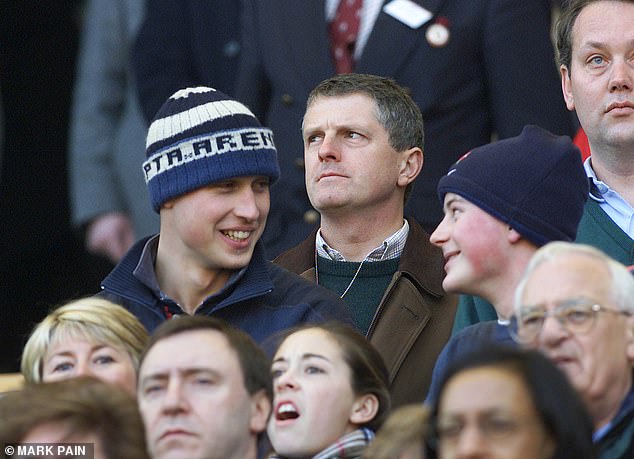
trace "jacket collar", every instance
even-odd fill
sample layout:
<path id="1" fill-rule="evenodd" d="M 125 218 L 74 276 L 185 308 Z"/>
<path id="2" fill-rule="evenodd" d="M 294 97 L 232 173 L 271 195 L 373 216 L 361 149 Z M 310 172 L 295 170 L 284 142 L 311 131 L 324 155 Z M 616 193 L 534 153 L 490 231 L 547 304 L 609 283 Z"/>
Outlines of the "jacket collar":
<path id="1" fill-rule="evenodd" d="M 133 272 L 137 265 L 144 247 L 150 236 L 142 239 L 135 244 L 102 282 L 102 288 L 122 297 L 127 298 L 147 306 L 154 306 L 159 299 L 153 293 L 134 276 Z M 268 293 L 273 290 L 273 285 L 268 268 L 268 263 L 265 258 L 262 243 L 257 242 L 252 258 L 243 275 L 243 279 L 239 280 L 236 286 L 214 309 L 221 308 L 242 301 Z"/>

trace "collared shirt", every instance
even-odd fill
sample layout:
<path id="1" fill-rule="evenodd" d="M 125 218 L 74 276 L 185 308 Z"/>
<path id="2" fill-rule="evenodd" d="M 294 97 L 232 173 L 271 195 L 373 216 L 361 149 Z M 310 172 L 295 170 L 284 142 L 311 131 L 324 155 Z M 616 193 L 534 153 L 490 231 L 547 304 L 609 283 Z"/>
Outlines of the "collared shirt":
<path id="1" fill-rule="evenodd" d="M 587 176 L 591 179 L 590 188 L 590 198 L 598 202 L 600 207 L 614 222 L 618 226 L 631 238 L 634 238 L 634 209 L 619 193 L 612 189 L 605 183 L 598 179 L 591 165 L 591 156 L 584 161 L 584 166 Z"/>
<path id="2" fill-rule="evenodd" d="M 152 291 L 156 297 L 163 301 L 177 303 L 161 290 L 156 276 L 155 265 L 160 233 L 148 239 L 145 244 L 139 260 L 133 272 L 133 274 L 138 280 Z M 213 298 L 223 299 L 225 295 L 236 284 L 248 267 L 248 265 L 237 272 L 232 273 L 229 279 L 221 290 L 210 296 L 205 299 L 204 303 Z M 178 305 L 181 309 L 183 306 Z"/>
<path id="3" fill-rule="evenodd" d="M 363 261 L 366 262 L 379 261 L 393 259 L 400 257 L 403 251 L 409 232 L 409 223 L 404 218 L 404 224 L 399 230 L 384 240 L 384 242 L 368 253 Z M 345 257 L 338 251 L 328 245 L 321 235 L 321 229 L 319 229 L 316 236 L 316 245 L 317 255 L 335 261 L 346 261 Z"/>
<path id="4" fill-rule="evenodd" d="M 361 11 L 360 26 L 355 47 L 354 58 L 358 61 L 364 49 L 377 18 L 381 10 L 384 0 L 364 0 Z M 336 13 L 337 8 L 340 2 L 339 0 L 326 0 L 325 4 L 326 12 L 326 19 L 328 23 L 332 22 Z"/>

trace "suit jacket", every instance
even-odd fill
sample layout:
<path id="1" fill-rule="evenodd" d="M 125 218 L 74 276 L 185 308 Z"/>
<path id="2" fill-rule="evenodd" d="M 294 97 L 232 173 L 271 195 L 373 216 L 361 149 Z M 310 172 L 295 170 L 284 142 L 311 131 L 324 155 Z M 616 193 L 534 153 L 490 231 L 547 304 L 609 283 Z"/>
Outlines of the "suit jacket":
<path id="1" fill-rule="evenodd" d="M 229 94 L 233 93 L 240 49 L 240 0 L 148 0 L 146 18 L 139 32 L 132 57 L 138 84 L 139 99 L 145 117 L 149 122 L 169 96 L 179 89 L 191 86 L 210 86 Z"/>
<path id="2" fill-rule="evenodd" d="M 489 142 L 494 133 L 501 138 L 518 135 L 525 124 L 537 124 L 558 134 L 573 134 L 573 121 L 563 102 L 550 34 L 550 2 L 543 0 L 414 0 L 418 4 L 431 12 L 434 17 L 417 29 L 413 29 L 384 12 L 380 13 L 354 71 L 392 77 L 408 90 L 421 109 L 425 122 L 425 164 L 408 204 L 407 213 L 417 219 L 430 232 L 440 220 L 442 213 L 436 192 L 437 181 L 459 157 L 472 148 Z M 264 241 L 271 256 L 300 242 L 317 223 L 316 219 L 303 219 L 311 207 L 305 191 L 301 123 L 308 94 L 317 83 L 333 75 L 335 71 L 330 55 L 324 0 L 244 0 L 242 22 L 242 49 L 235 96 L 251 107 L 264 123 L 273 129 L 283 175 L 272 189 L 272 205 Z M 427 28 L 438 22 L 448 25 L 449 39 L 445 46 L 433 47 L 426 37 Z"/>
<path id="3" fill-rule="evenodd" d="M 427 392 L 436 360 L 450 336 L 457 304 L 457 297 L 443 292 L 442 285 L 444 259 L 440 249 L 432 245 L 426 232 L 413 220 L 409 218 L 410 230 L 397 270 L 388 286 L 378 307 L 367 334 L 368 338 L 381 354 L 389 371 L 390 389 L 394 406 L 423 401 Z M 299 245 L 281 254 L 273 262 L 287 269 L 315 281 L 315 231 Z"/>

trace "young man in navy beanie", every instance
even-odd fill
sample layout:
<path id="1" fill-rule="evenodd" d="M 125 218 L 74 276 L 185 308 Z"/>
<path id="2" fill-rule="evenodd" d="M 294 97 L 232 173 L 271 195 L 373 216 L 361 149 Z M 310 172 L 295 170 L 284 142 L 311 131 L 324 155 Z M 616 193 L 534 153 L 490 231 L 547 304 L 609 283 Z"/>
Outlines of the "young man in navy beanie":
<path id="1" fill-rule="evenodd" d="M 498 320 L 480 322 L 464 329 L 452 337 L 439 357 L 435 367 L 428 399 L 435 399 L 438 382 L 448 365 L 456 359 L 481 345 L 493 342 L 514 345 L 506 325 L 513 311 L 513 294 L 528 262 L 537 249 L 548 242 L 557 240 L 574 241 L 588 192 L 588 181 L 584 171 L 580 153 L 568 137 L 556 136 L 541 128 L 529 125 L 524 128 L 520 135 L 476 148 L 462 157 L 438 183 L 438 192 L 446 215 L 429 239 L 443 249 L 446 275 L 442 286 L 449 292 L 473 295 L 493 305 Z M 470 298 L 463 296 L 461 301 L 469 302 Z"/>
<path id="2" fill-rule="evenodd" d="M 300 323 L 335 319 L 351 322 L 346 306 L 337 296 L 267 261 L 260 240 L 270 207 L 269 186 L 279 177 L 279 167 L 271 130 L 263 127 L 247 107 L 213 88 L 197 87 L 179 90 L 166 101 L 149 127 L 146 146 L 147 156 L 143 169 L 154 210 L 160 214 L 160 233 L 137 242 L 102 283 L 101 295 L 129 309 L 151 331 L 165 320 L 183 314 L 216 316 L 242 329 L 259 342 L 278 331 Z"/>

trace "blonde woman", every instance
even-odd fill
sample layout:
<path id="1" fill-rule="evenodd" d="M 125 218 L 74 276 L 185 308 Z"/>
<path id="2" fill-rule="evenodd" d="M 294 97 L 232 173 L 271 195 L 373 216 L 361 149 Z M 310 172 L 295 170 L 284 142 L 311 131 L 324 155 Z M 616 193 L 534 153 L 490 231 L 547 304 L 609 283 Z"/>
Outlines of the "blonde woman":
<path id="1" fill-rule="evenodd" d="M 21 365 L 21 370 L 26 382 L 36 383 L 54 381 L 88 375 L 119 386 L 134 394 L 136 387 L 136 371 L 141 353 L 148 339 L 148 333 L 136 317 L 122 307 L 103 299 L 92 297 L 87 297 L 70 302 L 52 311 L 40 323 L 36 325 L 23 350 Z"/>

